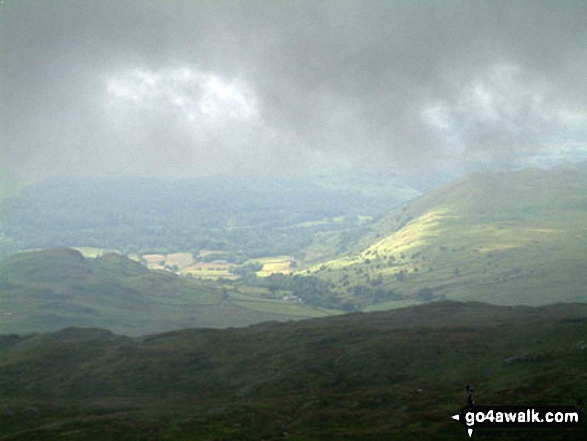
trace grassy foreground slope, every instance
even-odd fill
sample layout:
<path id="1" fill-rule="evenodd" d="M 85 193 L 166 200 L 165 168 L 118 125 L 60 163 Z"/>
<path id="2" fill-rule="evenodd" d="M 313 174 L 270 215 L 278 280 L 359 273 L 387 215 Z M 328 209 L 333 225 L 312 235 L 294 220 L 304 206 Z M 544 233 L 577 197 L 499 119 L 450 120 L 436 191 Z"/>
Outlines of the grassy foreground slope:
<path id="1" fill-rule="evenodd" d="M 62 248 L 15 254 L 0 262 L 0 332 L 26 332 L 55 330 L 69 326 L 103 327 L 126 335 L 137 335 L 189 327 L 218 327 L 241 326 L 268 320 L 283 320 L 326 315 L 312 308 L 277 304 L 271 309 L 259 307 L 219 284 L 182 278 L 166 272 L 149 271 L 139 263 L 117 254 L 109 254 L 93 259 L 85 259 L 80 252 L 70 249 Z"/>
<path id="2" fill-rule="evenodd" d="M 532 170 L 504 173 L 480 173 L 453 182 L 415 200 L 397 221 L 401 227 L 391 235 L 381 238 L 359 254 L 331 261 L 310 271 L 335 284 L 348 299 L 363 307 L 378 303 L 385 307 L 393 307 L 394 301 L 424 301 L 436 298 L 460 300 L 477 300 L 498 304 L 520 304 L 537 305 L 565 301 L 587 301 L 587 273 L 584 269 L 587 264 L 587 166 L 583 165 L 569 166 L 547 171 Z"/>
<path id="3" fill-rule="evenodd" d="M 185 330 L 139 338 L 121 337 L 104 330 L 69 328 L 52 334 L 6 335 L 0 339 L 0 440 L 60 439 L 135 440 L 357 440 L 418 439 L 452 440 L 468 438 L 462 426 L 449 418 L 466 403 L 465 384 L 474 385 L 476 404 L 509 405 L 561 404 L 584 406 L 587 392 L 587 305 L 556 305 L 545 307 L 502 307 L 476 303 L 464 304 L 446 301 L 393 311 L 362 313 L 298 322 L 261 324 L 241 329 L 213 330 Z M 495 433 L 488 439 L 587 439 L 586 424 L 568 433 L 549 429 Z"/>

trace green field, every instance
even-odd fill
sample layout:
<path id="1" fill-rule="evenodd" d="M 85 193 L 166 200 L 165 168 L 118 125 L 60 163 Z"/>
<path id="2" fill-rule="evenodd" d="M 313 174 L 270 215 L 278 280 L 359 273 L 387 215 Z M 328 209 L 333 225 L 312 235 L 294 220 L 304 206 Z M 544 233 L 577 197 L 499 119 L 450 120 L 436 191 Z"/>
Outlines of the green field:
<path id="1" fill-rule="evenodd" d="M 465 385 L 473 385 L 477 405 L 559 405 L 584 406 L 587 395 L 587 306 L 577 304 L 542 307 L 500 307 L 474 303 L 441 302 L 393 311 L 365 313 L 286 323 L 266 323 L 240 329 L 215 330 L 191 329 L 137 338 L 120 337 L 105 330 L 70 328 L 49 334 L 0 336 L 0 440 L 188 440 L 199 441 L 220 440 L 369 441 L 395 439 L 420 440 L 449 440 L 468 439 L 464 428 L 450 418 L 466 403 Z M 587 436 L 587 424 L 573 430 L 519 429 L 490 433 L 475 429 L 474 438 L 518 440 L 584 440 Z"/>
<path id="2" fill-rule="evenodd" d="M 291 256 L 273 256 L 255 260 L 253 261 L 262 265 L 262 270 L 257 272 L 257 276 L 262 277 L 266 277 L 272 274 L 290 274 L 292 266 L 291 267 L 292 260 Z"/>
<path id="3" fill-rule="evenodd" d="M 235 304 L 241 307 L 251 309 L 253 310 L 292 316 L 306 317 L 325 317 L 333 314 L 333 312 L 324 310 L 319 308 L 310 308 L 278 301 L 244 300 L 246 301 L 235 301 Z"/>

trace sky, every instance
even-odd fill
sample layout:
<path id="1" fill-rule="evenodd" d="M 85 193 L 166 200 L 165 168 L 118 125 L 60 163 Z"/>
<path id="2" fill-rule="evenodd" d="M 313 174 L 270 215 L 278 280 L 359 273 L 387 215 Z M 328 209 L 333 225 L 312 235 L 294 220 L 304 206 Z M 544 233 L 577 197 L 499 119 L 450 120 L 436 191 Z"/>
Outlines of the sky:
<path id="1" fill-rule="evenodd" d="M 248 1 L 2 0 L 0 7 L 0 172 L 12 179 L 32 180 L 55 175 L 191 177 L 221 174 L 295 177 L 315 174 L 397 176 L 418 180 L 456 176 L 468 171 L 543 166 L 587 158 L 587 1 L 407 1 Z"/>

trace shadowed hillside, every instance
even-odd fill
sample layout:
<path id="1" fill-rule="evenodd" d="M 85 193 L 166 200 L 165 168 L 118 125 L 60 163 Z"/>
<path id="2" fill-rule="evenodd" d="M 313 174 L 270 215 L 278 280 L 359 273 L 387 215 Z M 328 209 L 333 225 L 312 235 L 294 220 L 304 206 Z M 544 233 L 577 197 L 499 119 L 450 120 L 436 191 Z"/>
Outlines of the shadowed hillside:
<path id="1" fill-rule="evenodd" d="M 465 384 L 474 385 L 477 404 L 510 405 L 537 404 L 563 404 L 584 406 L 587 393 L 587 305 L 559 305 L 537 308 L 492 306 L 476 303 L 441 302 L 402 310 L 351 315 L 282 324 L 267 323 L 240 329 L 216 330 L 185 330 L 139 338 L 121 337 L 104 330 L 69 328 L 52 334 L 6 335 L 0 339 L 0 390 L 4 391 L 0 407 L 0 440 L 51 439 L 304 440 L 467 439 L 463 427 L 449 418 L 465 404 Z M 512 431 L 496 434 L 492 439 L 585 439 L 585 425 L 577 431 Z"/>

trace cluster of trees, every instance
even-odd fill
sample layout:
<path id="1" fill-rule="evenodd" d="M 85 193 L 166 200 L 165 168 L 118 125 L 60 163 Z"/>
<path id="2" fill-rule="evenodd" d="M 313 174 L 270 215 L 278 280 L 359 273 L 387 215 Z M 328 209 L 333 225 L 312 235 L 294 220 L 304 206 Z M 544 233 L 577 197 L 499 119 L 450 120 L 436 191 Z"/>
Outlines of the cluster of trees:
<path id="1" fill-rule="evenodd" d="M 403 300 L 405 296 L 396 292 L 392 289 L 387 288 L 383 286 L 371 286 L 366 284 L 364 285 L 356 285 L 352 287 L 353 294 L 358 300 L 361 306 L 390 301 L 396 301 Z"/>
<path id="2" fill-rule="evenodd" d="M 328 282 L 313 276 L 290 275 L 278 274 L 273 274 L 268 277 L 256 277 L 253 275 L 240 282 L 266 289 L 275 295 L 282 295 L 286 294 L 295 296 L 301 299 L 306 305 L 337 309 L 342 309 L 344 303 L 333 289 L 333 286 Z"/>
<path id="3" fill-rule="evenodd" d="M 243 265 L 232 267 L 228 270 L 233 274 L 237 275 L 246 280 L 254 280 L 256 277 L 256 272 L 263 270 L 263 265 L 260 263 L 248 263 Z"/>
<path id="4" fill-rule="evenodd" d="M 268 277 L 256 277 L 251 266 L 248 276 L 234 283 L 251 285 L 265 289 L 275 296 L 293 295 L 301 299 L 306 305 L 350 311 L 358 310 L 368 305 L 393 300 L 401 300 L 407 297 L 382 285 L 360 284 L 350 287 L 350 296 L 341 296 L 342 291 L 326 280 L 310 275 L 294 275 L 274 274 Z"/>

